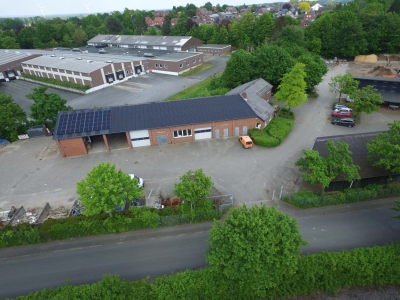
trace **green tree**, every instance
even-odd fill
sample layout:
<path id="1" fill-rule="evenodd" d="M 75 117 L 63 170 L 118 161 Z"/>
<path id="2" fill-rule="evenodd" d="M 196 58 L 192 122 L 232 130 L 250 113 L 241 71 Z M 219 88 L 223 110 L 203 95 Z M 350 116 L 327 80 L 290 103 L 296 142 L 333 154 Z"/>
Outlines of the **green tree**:
<path id="1" fill-rule="evenodd" d="M 91 25 L 87 26 L 85 30 L 87 37 L 89 40 L 93 38 L 94 37 L 99 34 L 99 29 Z"/>
<path id="2" fill-rule="evenodd" d="M 30 109 L 30 117 L 39 123 L 46 124 L 48 128 L 53 128 L 55 125 L 57 117 L 59 111 L 63 111 L 72 110 L 71 106 L 65 105 L 68 103 L 56 93 L 46 93 L 48 87 L 42 86 L 37 88 L 33 88 L 33 92 L 27 95 L 26 97 L 34 101 Z"/>
<path id="3" fill-rule="evenodd" d="M 52 25 L 48 24 L 43 24 L 39 23 L 37 26 L 36 35 L 40 42 L 44 44 L 50 43 L 52 39 L 56 40 L 57 38 L 57 32 L 56 28 Z"/>
<path id="4" fill-rule="evenodd" d="M 73 42 L 75 46 L 80 46 L 85 45 L 88 38 L 84 30 L 80 28 L 77 28 L 74 33 L 72 37 Z"/>
<path id="5" fill-rule="evenodd" d="M 18 136 L 18 128 L 27 121 L 25 112 L 21 108 L 21 107 L 14 102 L 11 95 L 6 95 L 0 91 L 0 133 L 2 134 L 2 138 L 12 141 L 18 140 L 17 134 Z"/>
<path id="6" fill-rule="evenodd" d="M 279 211 L 274 207 L 254 206 L 250 209 L 245 206 L 233 209 L 228 218 L 224 222 L 222 226 L 220 222 L 215 222 L 210 231 L 210 235 L 208 240 L 209 248 L 206 253 L 206 259 L 211 268 L 218 276 L 231 283 L 230 287 L 236 291 L 237 299 L 265 299 L 267 290 L 277 286 L 287 275 L 294 274 L 297 270 L 300 257 L 300 247 L 307 244 L 302 238 L 297 221 Z"/>
<path id="7" fill-rule="evenodd" d="M 367 43 L 365 37 L 365 33 L 357 15 L 355 13 L 347 11 L 342 11 L 337 15 L 337 19 L 333 22 L 337 30 L 336 36 L 337 40 L 340 40 L 340 45 L 337 51 L 336 56 L 343 57 L 353 57 L 362 53 L 364 53 L 367 47 Z"/>
<path id="8" fill-rule="evenodd" d="M 213 6 L 211 2 L 206 2 L 203 7 L 207 9 L 208 11 L 212 11 L 212 8 Z"/>
<path id="9" fill-rule="evenodd" d="M 25 27 L 19 32 L 17 40 L 22 49 L 32 49 L 33 47 L 33 39 L 35 36 L 35 29 L 31 27 Z"/>
<path id="10" fill-rule="evenodd" d="M 311 9 L 311 7 L 309 3 L 307 2 L 300 2 L 298 6 L 298 10 L 304 13 L 310 11 Z"/>
<path id="11" fill-rule="evenodd" d="M 319 152 L 315 150 L 308 150 L 306 149 L 302 150 L 304 157 L 300 158 L 295 164 L 296 166 L 300 166 L 303 173 L 303 179 L 313 184 L 320 184 L 324 189 L 329 186 L 330 182 L 340 175 L 344 176 L 345 180 L 350 182 L 361 178 L 358 172 L 359 167 L 353 164 L 352 153 L 348 148 L 348 144 L 343 142 L 337 142 L 336 145 L 331 141 L 325 143 L 329 154 L 325 157 L 321 156 Z"/>
<path id="12" fill-rule="evenodd" d="M 199 201 L 204 200 L 210 193 L 213 183 L 210 177 L 205 175 L 202 169 L 199 169 L 195 171 L 189 170 L 187 173 L 180 177 L 181 182 L 176 184 L 173 193 L 191 204 L 192 209 L 195 208 Z"/>
<path id="13" fill-rule="evenodd" d="M 276 41 L 277 44 L 281 46 L 292 45 L 297 45 L 303 47 L 305 46 L 305 40 L 304 31 L 303 27 L 299 27 L 298 25 L 287 25 L 281 30 Z"/>
<path id="14" fill-rule="evenodd" d="M 319 56 L 313 53 L 309 52 L 305 52 L 298 57 L 297 61 L 305 64 L 305 68 L 304 70 L 306 74 L 305 78 L 306 86 L 306 91 L 311 92 L 315 86 L 322 82 L 323 77 L 328 71 L 326 64 Z"/>
<path id="15" fill-rule="evenodd" d="M 7 37 L 9 36 L 0 39 L 0 48 L 7 49 L 19 49 L 20 47 L 19 43 L 17 42 L 17 38 L 13 37 Z"/>
<path id="16" fill-rule="evenodd" d="M 138 187 L 137 179 L 133 179 L 121 170 L 117 170 L 115 165 L 110 165 L 110 163 L 101 162 L 98 166 L 94 167 L 92 171 L 88 173 L 86 178 L 77 183 L 77 194 L 79 195 L 79 199 L 85 207 L 84 215 L 93 215 L 105 211 L 109 212 L 111 218 L 116 205 L 123 207 L 125 201 L 129 202 L 140 197 L 143 189 Z"/>
<path id="17" fill-rule="evenodd" d="M 176 25 L 171 29 L 171 35 L 176 36 L 184 36 L 186 33 L 186 26 L 188 18 L 185 14 L 182 14 L 178 19 L 178 21 Z"/>
<path id="18" fill-rule="evenodd" d="M 146 31 L 145 33 L 144 31 L 144 35 L 157 35 L 157 33 L 155 29 L 153 28 L 155 27 L 149 26 L 147 30 Z"/>
<path id="19" fill-rule="evenodd" d="M 237 52 L 233 53 L 231 57 L 227 63 L 224 71 L 221 78 L 224 86 L 230 88 L 234 88 L 240 85 L 253 79 L 253 70 L 251 64 L 252 56 L 249 52 L 242 50 L 238 50 Z"/>
<path id="20" fill-rule="evenodd" d="M 396 201 L 395 203 L 395 207 L 393 208 L 392 209 L 396 211 L 400 212 L 400 201 Z M 400 215 L 399 215 L 394 218 L 400 219 Z"/>
<path id="21" fill-rule="evenodd" d="M 306 74 L 304 71 L 306 65 L 302 63 L 297 63 L 292 69 L 292 70 L 284 75 L 279 86 L 278 85 L 278 90 L 274 97 L 277 101 L 282 102 L 286 102 L 286 107 L 290 109 L 292 107 L 299 107 L 307 101 L 306 88 L 306 84 L 305 80 Z"/>
<path id="22" fill-rule="evenodd" d="M 252 69 L 255 74 L 253 78 L 262 78 L 274 86 L 278 86 L 281 79 L 285 73 L 289 72 L 291 68 L 295 65 L 295 61 L 287 51 L 281 47 L 274 45 L 269 46 L 263 45 L 255 50 L 252 54 L 253 58 L 251 62 L 252 64 Z"/>
<path id="23" fill-rule="evenodd" d="M 171 31 L 171 16 L 168 14 L 169 15 L 165 16 L 161 29 L 162 33 L 162 35 L 167 36 L 169 36 Z"/>
<path id="24" fill-rule="evenodd" d="M 338 75 L 332 78 L 331 77 L 331 82 L 329 84 L 330 88 L 330 92 L 335 93 L 339 93 L 339 101 L 340 103 L 342 93 L 348 94 L 351 95 L 357 90 L 359 83 L 359 81 L 353 79 L 351 74 L 347 74 L 343 75 Z"/>
<path id="25" fill-rule="evenodd" d="M 272 14 L 268 14 L 267 13 L 263 14 L 255 20 L 254 29 L 252 34 L 253 38 L 253 43 L 255 46 L 259 46 L 263 44 L 269 42 L 272 37 L 274 30 L 274 20 Z"/>
<path id="26" fill-rule="evenodd" d="M 136 35 L 140 35 L 144 33 L 147 29 L 147 25 L 145 20 L 145 16 L 139 11 L 137 11 L 135 15 L 134 26 L 134 31 Z"/>
<path id="27" fill-rule="evenodd" d="M 372 140 L 367 144 L 368 155 L 368 159 L 374 166 L 381 167 L 393 173 L 400 173 L 400 121 L 395 121 L 388 124 L 389 128 L 387 131 L 380 133 Z"/>
<path id="28" fill-rule="evenodd" d="M 379 111 L 380 105 L 384 103 L 382 99 L 382 96 L 373 86 L 369 85 L 355 91 L 351 96 L 354 101 L 354 106 L 353 110 L 358 113 L 363 112 L 370 114 L 375 111 Z"/>
<path id="29" fill-rule="evenodd" d="M 122 30 L 122 26 L 118 20 L 112 16 L 108 16 L 105 22 L 106 27 L 109 32 L 109 33 L 113 34 L 117 34 Z"/>

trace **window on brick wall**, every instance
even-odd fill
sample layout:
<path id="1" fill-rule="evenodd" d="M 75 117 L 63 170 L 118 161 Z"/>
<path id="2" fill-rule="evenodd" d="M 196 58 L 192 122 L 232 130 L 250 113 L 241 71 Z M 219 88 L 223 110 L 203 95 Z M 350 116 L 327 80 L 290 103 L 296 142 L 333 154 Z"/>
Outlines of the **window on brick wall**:
<path id="1" fill-rule="evenodd" d="M 178 130 L 174 131 L 174 138 L 178 138 L 192 136 L 192 130 L 190 129 L 185 129 L 181 130 Z"/>

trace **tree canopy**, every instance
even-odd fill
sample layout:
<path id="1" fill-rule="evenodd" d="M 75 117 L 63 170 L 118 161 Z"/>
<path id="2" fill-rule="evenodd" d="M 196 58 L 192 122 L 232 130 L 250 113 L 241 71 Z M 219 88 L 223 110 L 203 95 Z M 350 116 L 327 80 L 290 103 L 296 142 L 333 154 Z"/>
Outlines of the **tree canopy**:
<path id="1" fill-rule="evenodd" d="M 341 142 L 333 143 L 331 140 L 325 143 L 329 153 L 327 157 L 322 157 L 318 151 L 306 149 L 302 150 L 304 157 L 300 158 L 295 164 L 296 166 L 300 166 L 303 173 L 303 179 L 313 184 L 319 184 L 324 188 L 328 187 L 332 180 L 339 176 L 343 176 L 344 180 L 351 182 L 352 181 L 361 178 L 358 172 L 359 167 L 353 163 L 352 154 L 347 143 Z"/>
<path id="2" fill-rule="evenodd" d="M 300 253 L 300 247 L 306 245 L 299 232 L 299 227 L 295 219 L 283 214 L 274 207 L 267 207 L 263 205 L 261 207 L 255 206 L 251 208 L 243 207 L 234 209 L 224 223 L 216 222 L 211 229 L 208 241 L 209 247 L 206 253 L 207 261 L 211 268 L 226 280 L 232 281 L 232 288 L 238 292 L 238 299 L 245 298 L 245 294 L 256 295 L 261 299 L 265 298 L 265 288 L 276 286 L 286 274 L 291 274 L 297 270 Z"/>
<path id="3" fill-rule="evenodd" d="M 254 76 L 253 75 L 253 71 L 251 65 L 252 55 L 248 52 L 243 50 L 239 50 L 231 55 L 231 59 L 227 62 L 226 67 L 223 73 L 222 78 L 223 83 L 226 87 L 233 88 L 239 85 L 252 80 Z"/>
<path id="4" fill-rule="evenodd" d="M 330 92 L 335 93 L 339 93 L 339 103 L 341 98 L 342 93 L 348 94 L 351 95 L 356 92 L 357 89 L 359 84 L 359 81 L 353 79 L 351 74 L 347 74 L 343 75 L 338 75 L 332 78 L 331 77 L 331 82 L 329 84 L 330 88 Z"/>
<path id="5" fill-rule="evenodd" d="M 195 208 L 198 202 L 205 199 L 208 194 L 209 196 L 213 183 L 211 177 L 204 175 L 202 168 L 194 171 L 190 169 L 187 173 L 180 177 L 181 182 L 176 184 L 173 192 L 176 195 L 190 203 L 192 208 Z"/>
<path id="6" fill-rule="evenodd" d="M 292 69 L 292 70 L 284 75 L 279 86 L 278 85 L 278 90 L 274 97 L 277 101 L 282 102 L 286 102 L 286 107 L 290 109 L 292 107 L 299 107 L 307 101 L 306 88 L 306 83 L 305 81 L 306 73 L 304 72 L 305 64 L 301 63 L 297 63 Z"/>
<path id="7" fill-rule="evenodd" d="M 388 124 L 389 128 L 387 131 L 380 133 L 372 140 L 367 144 L 368 155 L 368 159 L 373 165 L 378 167 L 382 167 L 386 170 L 396 173 L 400 173 L 400 121 L 396 121 Z"/>
<path id="8" fill-rule="evenodd" d="M 14 141 L 18 139 L 18 128 L 22 125 L 27 121 L 25 113 L 19 105 L 14 102 L 11 95 L 6 95 L 0 91 L 0 133 L 3 135 L 0 137 L 10 141 Z"/>
<path id="9" fill-rule="evenodd" d="M 373 86 L 369 85 L 355 91 L 351 96 L 354 102 L 354 106 L 353 110 L 357 112 L 364 112 L 370 114 L 375 111 L 379 111 L 380 105 L 384 103 L 382 99 L 382 96 Z"/>
<path id="10" fill-rule="evenodd" d="M 50 128 L 54 128 L 57 118 L 58 112 L 63 111 L 72 110 L 72 107 L 68 106 L 66 101 L 57 94 L 55 93 L 47 93 L 48 87 L 41 86 L 37 88 L 33 88 L 33 92 L 27 95 L 26 97 L 34 101 L 34 104 L 31 105 L 30 111 L 30 117 L 39 123 L 45 124 Z"/>
<path id="11" fill-rule="evenodd" d="M 86 178 L 77 183 L 77 194 L 79 195 L 79 199 L 83 204 L 85 208 L 84 213 L 86 215 L 92 215 L 105 211 L 109 212 L 112 218 L 112 213 L 115 209 L 115 206 L 124 207 L 124 201 L 129 202 L 140 197 L 142 194 L 142 188 L 138 188 L 138 183 L 136 178 L 132 179 L 128 174 L 124 173 L 121 169 L 117 170 L 115 165 L 112 165 L 108 162 L 101 162 L 98 166 L 94 167 L 91 172 L 87 174 Z"/>

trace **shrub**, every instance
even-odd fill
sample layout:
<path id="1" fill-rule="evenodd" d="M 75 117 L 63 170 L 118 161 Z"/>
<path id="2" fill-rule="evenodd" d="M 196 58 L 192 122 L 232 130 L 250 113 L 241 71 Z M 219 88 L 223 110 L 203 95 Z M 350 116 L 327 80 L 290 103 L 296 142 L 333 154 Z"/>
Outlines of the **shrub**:
<path id="1" fill-rule="evenodd" d="M 400 195 L 400 185 L 385 187 L 382 185 L 370 185 L 364 188 L 354 189 L 346 189 L 341 192 L 335 192 L 322 195 L 309 192 L 301 192 L 295 193 L 289 196 L 284 197 L 283 200 L 297 207 L 302 208 L 306 208 L 326 206 L 365 201 L 387 197 L 390 197 L 396 195 Z"/>
<path id="2" fill-rule="evenodd" d="M 282 108 L 280 113 L 279 116 L 279 117 L 287 119 L 294 120 L 295 118 L 295 116 L 293 112 L 285 108 Z"/>
<path id="3" fill-rule="evenodd" d="M 263 131 L 256 129 L 251 129 L 247 132 L 251 138 L 256 145 L 269 148 L 278 146 L 280 143 L 280 141 L 274 137 L 273 137 L 269 135 L 264 131 Z"/>
<path id="4" fill-rule="evenodd" d="M 69 88 L 76 89 L 82 91 L 86 91 L 91 88 L 90 86 L 77 84 L 72 82 L 64 81 L 59 81 L 55 79 L 39 77 L 37 76 L 24 73 L 23 77 L 31 79 L 37 81 L 51 84 Z"/>

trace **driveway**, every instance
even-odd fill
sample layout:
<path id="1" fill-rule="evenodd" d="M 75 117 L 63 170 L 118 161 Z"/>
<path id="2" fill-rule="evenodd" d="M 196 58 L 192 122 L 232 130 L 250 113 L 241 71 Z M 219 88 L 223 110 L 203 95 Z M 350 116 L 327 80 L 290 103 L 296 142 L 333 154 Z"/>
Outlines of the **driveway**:
<path id="1" fill-rule="evenodd" d="M 276 198 L 283 186 L 283 193 L 291 193 L 297 190 L 301 174 L 293 164 L 302 156 L 301 150 L 311 148 L 316 137 L 349 133 L 385 130 L 389 121 L 400 119 L 400 113 L 379 112 L 363 117 L 363 123 L 352 128 L 333 126 L 328 119 L 335 96 L 328 91 L 328 83 L 333 76 L 346 73 L 346 66 L 339 66 L 329 71 L 318 88 L 319 94 L 318 99 L 312 99 L 300 108 L 294 109 L 296 120 L 292 131 L 279 147 L 270 149 L 255 147 L 249 150 L 243 150 L 236 138 L 216 140 L 203 140 L 194 142 L 162 146 L 115 150 L 109 152 L 92 153 L 86 156 L 66 158 L 60 158 L 54 143 L 50 138 L 33 139 L 16 142 L 0 150 L 0 164 L 2 168 L 0 175 L 0 208 L 7 209 L 12 205 L 30 207 L 44 205 L 47 201 L 53 206 L 71 203 L 76 197 L 75 191 L 77 182 L 83 179 L 92 168 L 102 161 L 109 161 L 128 173 L 134 173 L 144 178 L 146 182 L 146 189 L 161 190 L 164 195 L 171 195 L 175 183 L 179 182 L 179 177 L 187 171 L 202 168 L 207 175 L 211 176 L 217 189 L 224 193 L 233 194 L 237 202 L 258 204 L 262 202 L 270 205 L 283 206 Z M 275 198 L 271 199 L 275 189 Z"/>

